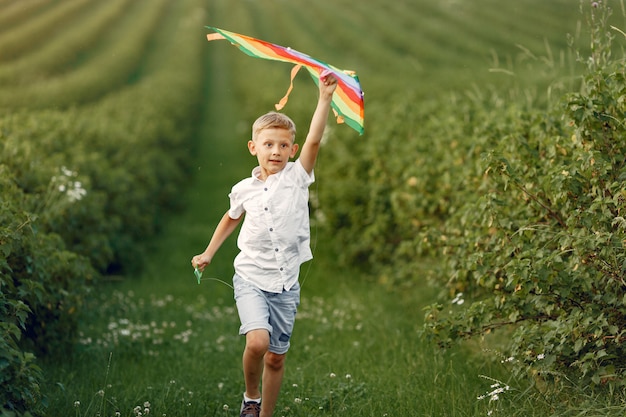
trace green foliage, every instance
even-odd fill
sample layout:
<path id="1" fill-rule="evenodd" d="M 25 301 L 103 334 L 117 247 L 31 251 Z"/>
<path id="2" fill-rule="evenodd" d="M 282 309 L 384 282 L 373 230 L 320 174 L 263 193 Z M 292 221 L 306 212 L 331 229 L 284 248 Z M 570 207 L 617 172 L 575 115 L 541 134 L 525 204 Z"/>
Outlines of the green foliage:
<path id="1" fill-rule="evenodd" d="M 64 77 L 42 84 L 51 90 L 41 90 L 43 100 L 32 102 L 7 99 L 10 89 L 3 89 L 5 111 L 0 119 L 0 225 L 0 312 L 2 316 L 1 351 L 3 412 L 25 415 L 42 413 L 46 400 L 39 387 L 42 376 L 35 363 L 35 355 L 59 355 L 75 344 L 79 317 L 86 295 L 100 274 L 136 270 L 143 260 L 140 242 L 154 235 L 162 212 L 176 207 L 175 197 L 189 170 L 187 156 L 192 142 L 202 83 L 201 36 L 196 36 L 196 28 L 202 26 L 196 0 L 153 6 L 152 2 L 141 3 L 150 13 L 131 8 L 143 18 L 135 22 L 127 21 L 123 48 L 117 48 L 119 59 L 111 59 L 109 54 L 95 54 L 99 58 Z M 62 39 L 77 39 L 84 30 L 91 35 L 102 27 L 102 20 L 93 18 L 91 30 L 81 24 L 63 34 Z M 5 42 L 18 42 L 14 34 L 30 27 L 26 25 L 1 35 Z M 47 68 L 28 68 L 35 79 L 46 73 Z M 45 25 L 57 18 L 56 8 L 47 19 L 35 19 Z M 29 111 L 16 108 L 41 106 L 55 108 Z M 92 103 L 74 108 L 62 108 L 66 103 Z M 166 36 L 154 29 L 157 23 L 167 30 Z M 73 42 L 74 48 L 84 48 L 84 42 Z M 151 42 L 157 43 L 159 48 L 145 48 Z M 52 43 L 48 52 L 53 53 L 58 44 Z M 117 3 L 130 8 L 135 2 Z M 49 71 L 57 71 L 54 62 Z M 28 88 L 14 90 L 27 93 Z M 101 64 L 108 61 L 114 68 Z M 109 11 L 118 14 L 119 7 Z M 43 63 L 52 61 L 41 57 Z"/>
<path id="2" fill-rule="evenodd" d="M 369 127 L 368 146 L 362 146 L 359 139 L 341 137 L 334 142 L 332 155 L 324 154 L 325 170 L 334 180 L 319 187 L 320 225 L 325 225 L 338 245 L 337 255 L 346 262 L 359 265 L 382 283 L 403 289 L 425 279 L 444 287 L 441 302 L 428 308 L 426 333 L 444 346 L 463 339 L 502 333 L 508 341 L 497 346 L 516 360 L 509 365 L 517 377 L 528 375 L 556 383 L 548 386 L 560 390 L 567 380 L 594 387 L 622 387 L 626 372 L 623 347 L 626 306 L 624 296 L 626 268 L 624 215 L 626 180 L 624 135 L 625 109 L 624 59 L 614 57 L 619 50 L 612 42 L 616 30 L 610 28 L 610 10 L 605 2 L 582 2 L 591 40 L 588 52 L 575 51 L 582 76 L 576 80 L 553 77 L 545 100 L 518 85 L 505 94 L 501 88 L 486 86 L 428 100 L 406 94 L 393 105 L 368 104 L 370 115 L 384 113 L 384 122 Z M 429 272 L 416 274 L 416 263 L 434 265 Z"/>
<path id="3" fill-rule="evenodd" d="M 474 197 L 467 200 L 445 223 L 440 237 L 443 253 L 448 257 L 447 268 L 449 294 L 457 294 L 456 303 L 465 298 L 470 302 L 462 307 L 438 304 L 428 311 L 428 332 L 444 344 L 460 339 L 488 334 L 498 328 L 511 336 L 505 353 L 515 359 L 513 372 L 530 374 L 561 383 L 569 379 L 597 385 L 625 386 L 624 329 L 626 322 L 626 256 L 625 252 L 626 238 L 626 170 L 624 156 L 626 152 L 624 59 L 612 59 L 612 34 L 606 24 L 611 10 L 601 2 L 584 8 L 591 17 L 591 54 L 580 92 L 566 95 L 557 105 L 546 111 L 532 110 L 519 111 L 516 122 L 508 124 L 505 131 L 486 131 L 494 146 L 483 155 L 484 174 L 475 178 Z"/>
<path id="4" fill-rule="evenodd" d="M 80 52 L 80 43 L 74 43 L 73 57 L 80 56 L 79 65 L 70 65 L 67 71 L 60 74 L 54 74 L 54 67 L 61 61 L 46 59 L 45 63 L 52 68 L 37 68 L 33 67 L 37 62 L 29 64 L 29 69 L 31 81 L 21 81 L 21 75 L 15 74 L 15 83 L 7 83 L 0 93 L 0 108 L 37 108 L 64 107 L 92 102 L 116 90 L 122 89 L 137 76 L 141 76 L 141 68 L 154 52 L 150 44 L 155 34 L 155 28 L 160 25 L 165 14 L 173 7 L 163 0 L 145 1 L 126 3 L 127 12 L 123 19 L 118 19 L 119 28 L 115 31 L 107 30 L 89 52 Z M 51 42 L 44 50 L 46 54 L 56 54 L 55 47 Z M 163 49 L 158 49 L 160 54 L 170 49 L 165 44 Z M 86 30 L 84 26 L 77 26 L 76 31 Z M 98 25 L 98 21 L 92 21 L 91 25 Z M 96 9 L 90 13 L 96 14 L 100 11 Z"/>
<path id="5" fill-rule="evenodd" d="M 22 204 L 28 197 L 14 184 L 5 165 L 0 165 L 1 178 L 0 183 L 3 199 L 0 205 L 0 293 L 0 382 L 3 388 L 0 397 L 3 412 L 38 415 L 43 412 L 43 395 L 40 389 L 42 373 L 35 361 L 35 353 L 40 354 L 53 352 L 60 354 L 76 340 L 77 314 L 81 307 L 87 288 L 86 283 L 95 275 L 87 259 L 65 249 L 65 245 L 58 235 L 37 230 L 36 215 L 25 211 Z"/>
<path id="6" fill-rule="evenodd" d="M 33 319 L 32 306 L 39 306 L 46 302 L 46 294 L 43 290 L 41 281 L 36 275 L 36 271 L 30 270 L 28 279 L 18 284 L 12 277 L 14 269 L 25 265 L 16 265 L 13 261 L 16 257 L 31 261 L 40 255 L 49 255 L 34 243 L 29 228 L 30 219 L 28 215 L 15 206 L 11 197 L 19 196 L 19 192 L 3 174 L 0 182 L 3 197 L 5 197 L 0 205 L 0 260 L 0 381 L 3 388 L 0 395 L 1 407 L 2 412 L 14 412 L 41 411 L 41 396 L 39 384 L 42 376 L 40 370 L 35 363 L 33 354 L 23 350 L 19 343 L 25 330 Z M 5 173 L 1 165 L 0 172 Z M 40 298 L 34 303 L 33 298 Z"/>
<path id="7" fill-rule="evenodd" d="M 128 13 L 126 6 L 129 0 L 116 0 L 100 4 L 102 8 L 72 24 L 78 27 L 71 31 L 63 32 L 58 36 L 46 39 L 46 48 L 38 48 L 32 53 L 26 55 L 20 59 L 9 61 L 0 67 L 0 84 L 8 86 L 24 85 L 41 79 L 43 74 L 47 80 L 52 76 L 68 70 L 77 63 L 78 55 L 89 53 L 98 39 L 104 36 L 107 30 L 113 22 L 121 17 L 124 13 Z M 17 38 L 21 41 L 18 47 L 23 51 L 31 45 L 37 45 L 18 35 Z M 29 7 L 24 5 L 21 7 L 12 9 L 16 12 L 27 12 Z M 10 18 L 10 23 L 16 24 L 19 20 L 16 15 Z M 8 22 L 0 20 L 0 25 L 5 29 Z M 1 19 L 11 15 L 8 11 L 4 11 Z M 50 37 L 50 28 L 44 28 L 47 37 Z M 38 4 L 36 2 L 32 2 L 30 6 Z"/>
<path id="8" fill-rule="evenodd" d="M 31 14 L 29 21 L 23 21 L 14 30 L 4 33 L 0 37 L 0 62 L 6 61 L 12 59 L 26 52 L 30 49 L 37 46 L 43 37 L 52 33 L 78 17 L 89 5 L 89 0 L 69 0 L 62 5 L 47 11 L 47 13 L 37 15 L 37 9 L 29 5 L 22 12 L 23 15 Z M 10 14 L 10 18 L 20 21 L 22 17 L 17 13 Z"/>

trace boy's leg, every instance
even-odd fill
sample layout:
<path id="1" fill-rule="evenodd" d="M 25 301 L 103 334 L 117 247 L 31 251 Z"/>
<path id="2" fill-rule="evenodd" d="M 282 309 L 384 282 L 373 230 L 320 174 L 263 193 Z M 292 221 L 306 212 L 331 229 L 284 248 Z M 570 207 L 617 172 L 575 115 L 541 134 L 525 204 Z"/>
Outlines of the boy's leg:
<path id="1" fill-rule="evenodd" d="M 246 341 L 242 359 L 245 388 L 244 397 L 240 415 L 258 417 L 260 410 L 260 405 L 255 403 L 261 401 L 260 384 L 263 371 L 263 358 L 269 348 L 271 327 L 269 323 L 269 312 L 266 299 L 262 291 L 245 281 L 235 274 L 233 278 L 237 308 L 241 321 L 240 334 L 245 335 Z"/>
<path id="2" fill-rule="evenodd" d="M 264 363 L 264 369 L 262 379 L 262 396 L 261 417 L 271 417 L 275 408 L 279 394 L 283 378 L 286 354 L 290 346 L 290 340 L 295 321 L 295 317 L 300 298 L 300 288 L 297 284 L 290 291 L 286 291 L 280 294 L 272 295 L 268 295 L 270 315 L 270 323 L 272 328 L 269 351 L 265 354 Z"/>
<path id="3" fill-rule="evenodd" d="M 277 354 L 267 351 L 269 344 L 269 334 L 264 330 L 254 330 L 246 333 L 246 345 L 243 356 L 243 369 L 246 388 L 245 394 L 249 399 L 256 399 L 261 398 L 261 393 L 259 387 L 262 377 L 263 389 L 261 407 L 261 416 L 272 416 L 279 394 L 283 378 L 285 354 Z"/>
<path id="4" fill-rule="evenodd" d="M 246 334 L 246 344 L 243 355 L 243 368 L 246 396 L 251 399 L 261 399 L 261 394 L 259 388 L 263 371 L 264 365 L 263 361 L 269 346 L 269 334 L 267 330 L 262 329 L 260 330 L 252 330 Z"/>
<path id="5" fill-rule="evenodd" d="M 271 416 L 275 408 L 283 378 L 285 354 L 289 348 L 289 342 L 293 327 L 300 294 L 299 285 L 294 286 L 291 291 L 278 294 L 268 294 L 245 282 L 235 274 L 233 281 L 235 289 L 235 297 L 241 321 L 240 334 L 246 334 L 246 345 L 243 356 L 243 367 L 246 389 L 245 396 L 249 399 L 259 399 L 262 395 L 261 410 L 261 416 Z M 263 391 L 261 396 L 260 384 L 262 378 Z"/>
<path id="6" fill-rule="evenodd" d="M 263 385 L 261 413 L 260 417 L 267 417 L 272 416 L 274 411 L 281 387 L 284 371 L 285 354 L 277 354 L 270 352 L 266 352 L 264 360 Z"/>

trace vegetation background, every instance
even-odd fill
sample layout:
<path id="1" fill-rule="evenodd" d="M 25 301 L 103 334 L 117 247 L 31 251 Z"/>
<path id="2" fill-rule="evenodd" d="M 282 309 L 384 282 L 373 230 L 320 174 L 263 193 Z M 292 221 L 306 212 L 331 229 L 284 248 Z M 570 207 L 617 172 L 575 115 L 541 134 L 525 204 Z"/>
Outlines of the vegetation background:
<path id="1" fill-rule="evenodd" d="M 314 260 L 302 267 L 303 298 L 277 415 L 569 416 L 624 415 L 625 408 L 623 351 L 625 263 L 624 80 L 623 44 L 626 12 L 622 1 L 385 1 L 176 0 L 0 0 L 0 379 L 3 416 L 238 415 L 242 389 L 240 362 L 242 346 L 230 283 L 236 241 L 230 239 L 198 286 L 189 265 L 191 256 L 203 250 L 226 205 L 231 184 L 248 175 L 255 162 L 244 147 L 254 118 L 271 109 L 287 87 L 290 65 L 251 59 L 224 42 L 206 43 L 206 24 L 292 47 L 337 66 L 357 71 L 366 94 L 366 130 L 363 137 L 331 120 L 311 191 Z M 304 136 L 316 99 L 312 81 L 303 73 L 285 109 Z"/>

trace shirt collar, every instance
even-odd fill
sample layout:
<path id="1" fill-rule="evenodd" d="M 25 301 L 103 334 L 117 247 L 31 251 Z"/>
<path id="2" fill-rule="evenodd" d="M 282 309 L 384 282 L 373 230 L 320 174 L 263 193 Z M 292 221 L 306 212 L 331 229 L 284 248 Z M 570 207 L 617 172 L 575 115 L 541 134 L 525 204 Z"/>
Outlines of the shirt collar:
<path id="1" fill-rule="evenodd" d="M 261 174 L 261 167 L 257 165 L 252 171 L 251 175 L 253 182 L 256 182 L 267 183 L 269 179 L 270 183 L 271 182 L 278 180 L 287 167 L 287 166 L 277 173 L 275 174 L 270 175 L 266 180 L 266 181 L 261 180 L 260 176 Z"/>
<path id="2" fill-rule="evenodd" d="M 255 181 L 263 182 L 260 178 L 261 170 L 260 166 L 258 166 L 253 169 L 251 174 L 253 181 L 257 182 Z"/>

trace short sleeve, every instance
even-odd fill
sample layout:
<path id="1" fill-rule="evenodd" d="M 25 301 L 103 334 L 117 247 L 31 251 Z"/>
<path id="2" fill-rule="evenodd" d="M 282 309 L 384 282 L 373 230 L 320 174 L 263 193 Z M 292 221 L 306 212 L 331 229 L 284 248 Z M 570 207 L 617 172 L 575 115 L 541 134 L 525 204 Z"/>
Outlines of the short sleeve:
<path id="1" fill-rule="evenodd" d="M 234 187 L 229 194 L 230 203 L 230 207 L 228 213 L 229 217 L 232 219 L 238 219 L 244 214 L 245 210 L 243 206 L 243 201 L 239 197 L 240 193 L 236 192 L 236 187 Z"/>
<path id="2" fill-rule="evenodd" d="M 315 182 L 314 170 L 309 174 L 304 168 L 301 163 L 301 162 L 298 158 L 295 162 L 295 171 L 297 174 L 297 180 L 299 185 L 305 188 L 309 187 L 309 186 Z"/>

